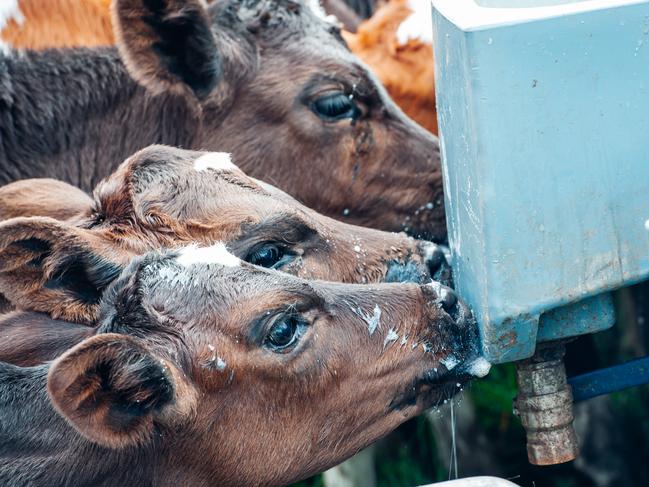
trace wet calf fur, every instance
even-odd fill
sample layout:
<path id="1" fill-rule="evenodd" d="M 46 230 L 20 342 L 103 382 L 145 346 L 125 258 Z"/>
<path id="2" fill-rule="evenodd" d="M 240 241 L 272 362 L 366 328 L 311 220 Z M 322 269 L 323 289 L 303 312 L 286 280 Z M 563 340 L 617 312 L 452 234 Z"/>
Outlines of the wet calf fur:
<path id="1" fill-rule="evenodd" d="M 0 484 L 9 486 L 30 485 L 284 485 L 332 466 L 451 393 L 476 360 L 476 328 L 467 311 L 448 288 L 410 284 L 352 285 L 309 281 L 242 263 L 219 245 L 206 249 L 191 248 L 136 258 L 110 286 L 100 303 L 99 323 L 91 335 L 50 364 L 26 368 L 0 364 Z"/>
<path id="2" fill-rule="evenodd" d="M 232 152 L 241 168 L 253 176 L 271 182 L 319 212 L 352 223 L 394 231 L 404 230 L 423 238 L 443 240 L 446 234 L 438 140 L 403 114 L 365 65 L 349 51 L 337 28 L 320 18 L 298 0 L 220 0 L 206 9 L 200 0 L 116 0 L 112 8 L 120 56 L 114 48 L 54 50 L 0 53 L 0 130 L 4 136 L 0 152 L 0 184 L 31 177 L 51 177 L 64 180 L 88 191 L 130 154 L 152 143 Z"/>
<path id="3" fill-rule="evenodd" d="M 19 308 L 45 312 L 74 321 L 90 322 L 94 319 L 91 310 L 105 287 L 132 257 L 154 249 L 175 247 L 196 243 L 204 246 L 222 240 L 235 255 L 251 263 L 284 271 L 305 278 L 357 283 L 410 281 L 427 282 L 433 277 L 448 279 L 448 269 L 441 248 L 429 242 L 415 240 L 408 236 L 349 225 L 323 216 L 305 207 L 280 190 L 247 176 L 232 164 L 228 154 L 189 151 L 163 146 L 152 146 L 132 156 L 96 188 L 92 199 L 84 195 L 61 202 L 66 193 L 64 184 L 40 180 L 13 183 L 0 189 L 0 214 L 50 215 L 54 217 L 13 218 L 0 224 L 0 292 Z M 55 220 L 62 213 L 76 213 L 66 220 Z M 44 195 L 51 184 L 51 201 Z M 71 296 L 63 293 L 73 289 Z"/>

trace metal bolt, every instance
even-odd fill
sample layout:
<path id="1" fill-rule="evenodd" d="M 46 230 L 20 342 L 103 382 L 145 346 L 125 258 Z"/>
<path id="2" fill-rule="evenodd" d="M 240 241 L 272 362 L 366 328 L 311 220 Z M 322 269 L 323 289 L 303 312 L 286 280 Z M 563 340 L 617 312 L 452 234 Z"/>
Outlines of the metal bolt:
<path id="1" fill-rule="evenodd" d="M 551 465 L 568 462 L 576 458 L 578 454 L 578 444 L 573 425 L 573 402 L 571 389 L 567 383 L 564 363 L 565 345 L 560 342 L 538 344 L 536 354 L 529 359 L 517 363 L 517 378 L 519 394 L 514 403 L 514 413 L 519 416 L 527 434 L 527 448 L 529 462 L 535 465 Z"/>

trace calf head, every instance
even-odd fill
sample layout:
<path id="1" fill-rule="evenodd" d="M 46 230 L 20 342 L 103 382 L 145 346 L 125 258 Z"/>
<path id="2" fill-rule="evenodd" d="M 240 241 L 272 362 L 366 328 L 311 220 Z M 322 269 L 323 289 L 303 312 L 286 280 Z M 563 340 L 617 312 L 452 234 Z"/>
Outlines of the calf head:
<path id="1" fill-rule="evenodd" d="M 122 164 L 115 173 L 98 185 L 93 198 L 71 205 L 81 211 L 64 222 L 45 217 L 11 219 L 0 224 L 0 292 L 19 308 L 45 312 L 74 321 L 91 321 L 103 289 L 132 257 L 157 248 L 172 248 L 193 243 L 207 245 L 222 240 L 236 256 L 250 263 L 280 270 L 305 278 L 361 283 L 387 281 L 428 281 L 432 277 L 450 279 L 442 248 L 428 242 L 418 241 L 406 236 L 349 225 L 323 216 L 305 207 L 280 190 L 247 176 L 230 161 L 229 154 L 194 152 L 162 146 L 153 146 L 139 152 Z M 25 199 L 31 200 L 29 190 L 16 191 L 9 185 L 0 190 L 0 206 L 15 215 Z M 49 212 L 56 215 L 61 183 L 56 183 Z M 38 206 L 46 215 L 48 204 L 43 200 Z M 33 185 L 40 193 L 48 182 Z M 38 293 L 38 299 L 30 297 L 30 293 Z"/>
<path id="2" fill-rule="evenodd" d="M 206 248 L 192 247 L 135 259 L 109 288 L 102 299 L 97 334 L 69 350 L 51 365 L 47 387 L 56 408 L 84 437 L 133 456 L 133 448 L 152 451 L 163 476 L 165 468 L 191 476 L 197 486 L 206 478 L 213 485 L 284 485 L 336 464 L 413 416 L 452 394 L 474 371 L 485 372 L 489 365 L 477 356 L 476 328 L 468 310 L 449 289 L 439 285 L 387 284 L 362 286 L 309 281 L 242 263 L 220 244 Z"/>
<path id="3" fill-rule="evenodd" d="M 444 240 L 446 234 L 438 140 L 403 114 L 366 66 L 349 51 L 337 27 L 324 20 L 298 0 L 219 0 L 206 9 L 200 0 L 115 0 L 113 14 L 120 51 L 133 77 L 154 92 L 175 92 L 193 104 L 202 121 L 197 146 L 229 151 L 236 155 L 238 164 L 249 174 L 271 182 L 323 214 L 352 223 L 393 231 L 404 230 L 418 237 Z"/>

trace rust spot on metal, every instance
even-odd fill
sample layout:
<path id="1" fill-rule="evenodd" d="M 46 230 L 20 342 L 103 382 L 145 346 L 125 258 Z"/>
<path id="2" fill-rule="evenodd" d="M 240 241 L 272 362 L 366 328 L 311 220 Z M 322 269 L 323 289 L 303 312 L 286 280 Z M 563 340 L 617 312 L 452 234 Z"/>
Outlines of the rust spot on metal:
<path id="1" fill-rule="evenodd" d="M 507 349 L 510 348 L 516 344 L 518 336 L 515 331 L 511 331 L 504 334 L 499 337 L 499 346 Z"/>

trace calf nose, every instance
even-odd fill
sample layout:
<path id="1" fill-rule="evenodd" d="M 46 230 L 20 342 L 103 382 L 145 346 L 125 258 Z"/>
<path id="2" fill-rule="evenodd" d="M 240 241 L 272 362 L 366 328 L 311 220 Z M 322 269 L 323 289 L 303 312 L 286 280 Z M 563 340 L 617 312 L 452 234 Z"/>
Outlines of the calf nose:
<path id="1" fill-rule="evenodd" d="M 446 311 L 450 313 L 458 302 L 457 296 L 454 291 L 450 288 L 443 286 L 440 291 L 439 300 L 442 308 Z"/>
<path id="2" fill-rule="evenodd" d="M 458 303 L 458 299 L 454 290 L 447 286 L 435 281 L 423 286 L 427 289 L 432 301 L 440 308 L 452 315 L 456 310 Z"/>
<path id="3" fill-rule="evenodd" d="M 428 294 L 430 303 L 435 305 L 446 312 L 460 329 L 464 329 L 471 328 L 475 326 L 472 313 L 468 306 L 459 298 L 453 289 L 438 282 L 434 281 L 423 286 L 424 292 Z"/>
<path id="4" fill-rule="evenodd" d="M 431 275 L 439 269 L 446 260 L 445 254 L 441 246 L 431 243 L 426 243 L 424 247 L 424 259 L 431 273 Z"/>
<path id="5" fill-rule="evenodd" d="M 432 279 L 448 286 L 452 286 L 452 275 L 451 268 L 449 264 L 450 256 L 449 248 L 429 242 L 424 242 L 421 247 L 423 259 Z"/>

